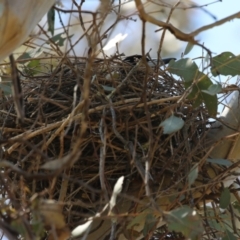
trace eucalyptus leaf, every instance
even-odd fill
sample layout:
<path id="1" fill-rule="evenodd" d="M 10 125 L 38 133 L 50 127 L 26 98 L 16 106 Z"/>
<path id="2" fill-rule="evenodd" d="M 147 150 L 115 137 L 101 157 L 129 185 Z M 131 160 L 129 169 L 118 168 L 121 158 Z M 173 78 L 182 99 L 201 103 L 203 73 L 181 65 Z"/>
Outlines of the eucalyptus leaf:
<path id="1" fill-rule="evenodd" d="M 53 37 L 54 33 L 54 29 L 55 17 L 55 12 L 54 8 L 51 8 L 48 12 L 47 16 L 48 26 L 48 32 L 49 30 Z"/>
<path id="2" fill-rule="evenodd" d="M 190 92 L 188 96 L 188 99 L 193 101 L 193 107 L 196 108 L 200 106 L 203 102 L 205 104 L 207 109 L 210 116 L 215 117 L 217 113 L 217 98 L 216 94 L 212 95 L 208 94 L 213 92 L 214 87 L 210 88 L 213 84 L 209 77 L 200 71 L 199 70 L 195 62 L 194 62 L 189 58 L 185 58 L 187 59 L 182 59 L 178 61 L 171 61 L 169 64 L 168 68 L 169 72 L 170 72 L 179 76 L 184 79 L 184 85 L 186 89 L 190 88 Z"/>
<path id="3" fill-rule="evenodd" d="M 25 239 L 27 238 L 28 234 L 27 229 L 23 221 L 19 218 L 12 220 L 11 223 L 11 228 L 16 232 L 20 234 L 21 234 L 21 236 Z"/>
<path id="4" fill-rule="evenodd" d="M 143 235 L 146 236 L 152 231 L 153 231 L 153 230 L 156 225 L 156 224 L 158 221 L 154 215 L 150 213 L 148 214 L 147 215 L 145 219 L 145 222 L 143 230 Z"/>
<path id="5" fill-rule="evenodd" d="M 221 239 L 224 240 L 237 240 L 238 239 L 233 233 L 228 230 L 225 231 L 225 236 Z"/>
<path id="6" fill-rule="evenodd" d="M 0 89 L 4 92 L 5 96 L 11 95 L 12 93 L 12 82 L 10 81 L 3 81 L 1 82 L 0 83 Z"/>
<path id="7" fill-rule="evenodd" d="M 213 96 L 221 92 L 222 91 L 222 87 L 221 84 L 212 84 L 212 86 L 211 84 L 207 90 L 202 90 L 202 92 L 204 92 L 212 96 Z"/>
<path id="8" fill-rule="evenodd" d="M 24 59 L 29 59 L 25 61 L 29 61 L 30 58 L 32 58 L 31 51 L 29 52 L 23 52 L 17 59 L 19 62 L 21 59 L 21 64 Z"/>
<path id="9" fill-rule="evenodd" d="M 191 52 L 191 51 L 195 45 L 190 42 L 189 41 L 185 49 L 184 54 L 185 55 L 186 55 Z"/>
<path id="10" fill-rule="evenodd" d="M 240 203 L 237 201 L 236 201 L 232 203 L 232 205 L 234 208 L 235 209 L 239 212 L 237 213 L 240 213 Z"/>
<path id="11" fill-rule="evenodd" d="M 38 72 L 42 70 L 41 69 L 40 60 L 38 59 L 34 59 L 30 61 L 24 69 L 24 72 L 29 75 L 33 75 L 32 76 L 38 73 L 40 73 Z"/>
<path id="12" fill-rule="evenodd" d="M 37 47 L 32 50 L 22 53 L 17 59 L 17 61 L 20 61 L 19 64 L 24 64 L 32 60 L 32 58 L 35 58 L 39 56 L 43 53 L 43 51 L 41 47 Z"/>
<path id="13" fill-rule="evenodd" d="M 224 166 L 228 166 L 227 167 L 232 165 L 232 162 L 226 159 L 208 159 L 205 161 L 212 163 Z"/>
<path id="14" fill-rule="evenodd" d="M 198 78 L 198 75 L 199 71 L 197 66 L 195 62 L 192 61 L 192 59 L 188 58 L 184 59 L 181 59 L 177 61 L 171 61 L 168 66 L 168 70 L 169 72 L 177 75 L 183 78 L 185 82 L 189 82 L 192 83 L 194 79 Z"/>
<path id="15" fill-rule="evenodd" d="M 188 175 L 188 181 L 189 187 L 193 184 L 198 176 L 198 164 L 195 164 L 190 171 L 190 173 Z"/>
<path id="16" fill-rule="evenodd" d="M 73 35 L 73 34 L 69 36 L 65 37 L 61 36 L 64 35 L 64 32 L 61 33 L 57 34 L 51 38 L 51 41 L 55 42 L 57 45 L 61 47 L 64 46 L 64 42 L 68 39 L 70 39 Z M 49 44 L 49 41 L 45 42 Z"/>
<path id="17" fill-rule="evenodd" d="M 187 206 L 181 206 L 183 207 L 174 210 L 170 212 L 166 215 L 166 219 L 168 224 L 168 229 L 172 231 L 180 232 L 188 239 L 198 239 L 198 237 L 202 234 L 204 230 L 203 229 L 202 221 L 200 217 L 196 212 L 196 211 Z"/>
<path id="18" fill-rule="evenodd" d="M 220 206 L 222 209 L 226 209 L 230 203 L 231 195 L 230 197 L 230 192 L 228 188 L 224 188 L 221 194 L 220 199 Z"/>
<path id="19" fill-rule="evenodd" d="M 179 130 L 184 126 L 184 121 L 180 118 L 173 115 L 172 116 L 165 120 L 160 124 L 160 127 L 163 127 L 163 133 L 166 134 L 171 134 L 178 131 Z"/>
<path id="20" fill-rule="evenodd" d="M 230 52 L 224 52 L 212 58 L 212 62 L 211 65 L 212 65 L 211 69 L 213 76 L 216 76 L 220 74 L 225 76 L 232 75 L 230 76 L 235 76 L 240 74 L 240 55 L 236 56 Z"/>
<path id="21" fill-rule="evenodd" d="M 207 75 L 204 74 L 199 72 L 199 77 L 201 74 L 201 77 L 193 84 L 192 89 L 192 90 L 188 96 L 188 99 L 193 100 L 193 107 L 198 107 L 203 103 L 205 104 L 210 116 L 216 116 L 217 110 L 217 105 L 218 107 L 217 100 L 218 102 L 217 97 L 216 95 L 210 95 L 204 92 L 204 90 L 208 90 L 208 89 L 212 84 L 212 82 Z M 185 85 L 186 88 L 190 87 L 190 86 L 189 82 L 186 82 Z"/>
<path id="22" fill-rule="evenodd" d="M 40 168 L 50 170 L 56 170 L 62 168 L 69 160 L 68 156 L 65 156 L 62 158 L 50 161 L 47 162 L 43 164 Z"/>
<path id="23" fill-rule="evenodd" d="M 104 90 L 104 91 L 109 92 L 113 92 L 111 91 L 115 90 L 115 88 L 110 86 L 102 85 L 101 85 Z"/>
<path id="24" fill-rule="evenodd" d="M 146 218 L 146 217 L 149 213 L 150 212 L 144 211 L 142 212 L 137 215 L 131 220 L 127 226 L 127 229 L 134 228 L 132 227 L 140 225 L 140 223 L 144 221 Z"/>

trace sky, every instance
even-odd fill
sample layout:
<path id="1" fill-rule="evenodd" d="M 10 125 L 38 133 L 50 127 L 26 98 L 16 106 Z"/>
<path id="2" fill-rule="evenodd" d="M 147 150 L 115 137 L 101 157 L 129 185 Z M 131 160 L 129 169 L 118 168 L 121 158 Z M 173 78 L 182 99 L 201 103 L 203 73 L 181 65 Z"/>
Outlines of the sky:
<path id="1" fill-rule="evenodd" d="M 206 47 L 212 50 L 212 52 L 218 54 L 224 51 L 230 51 L 236 55 L 240 54 L 240 19 L 234 19 L 234 20 L 226 23 L 222 25 L 211 29 L 200 34 L 199 37 L 200 41 L 204 43 Z M 206 7 L 205 8 L 218 18 L 216 19 L 219 20 L 231 15 L 240 11 L 240 2 L 236 0 L 224 0 L 221 2 L 217 2 Z M 206 14 L 202 13 L 200 19 L 198 20 L 202 26 L 209 24 L 214 22 L 212 18 Z M 195 49 L 191 55 L 197 55 L 197 52 L 201 52 L 201 49 Z M 211 1 L 197 1 L 202 3 L 206 3 Z"/>
<path id="2" fill-rule="evenodd" d="M 201 43 L 202 43 L 213 52 L 213 55 L 218 54 L 224 51 L 230 51 L 235 54 L 240 54 L 240 19 L 235 19 L 222 25 L 201 33 L 195 38 Z M 237 0 L 195 0 L 196 4 L 206 5 L 204 8 L 217 18 L 219 20 L 240 11 L 240 2 Z M 120 44 L 124 45 L 125 40 L 127 46 L 131 45 L 131 48 L 136 48 L 135 51 L 140 51 L 140 43 L 138 48 L 135 46 L 139 43 L 136 43 L 136 37 L 141 31 L 134 24 L 133 30 L 129 33 L 127 27 L 132 26 L 128 25 L 123 25 L 114 31 L 111 37 L 113 38 L 120 33 L 124 36 L 125 33 L 128 33 L 127 38 L 123 40 Z M 193 30 L 205 25 L 209 24 L 214 23 L 215 20 L 208 14 L 200 10 L 196 10 L 196 14 L 193 14 L 191 21 L 193 22 L 192 27 Z M 99 0 L 86 0 L 83 5 L 86 10 L 96 10 Z M 187 56 L 194 58 L 202 55 L 202 49 L 199 47 L 194 47 L 190 54 Z M 71 1 L 67 0 L 62 0 L 63 5 L 68 7 Z M 181 53 L 180 51 L 176 57 L 177 58 L 181 58 Z M 188 43 L 181 43 L 183 47 Z M 159 0 L 155 0 L 156 3 Z M 80 54 L 81 50 L 78 51 Z M 130 51 L 131 55 L 133 53 Z M 178 24 L 176 21 L 176 25 Z M 73 32 L 76 33 L 77 31 Z"/>

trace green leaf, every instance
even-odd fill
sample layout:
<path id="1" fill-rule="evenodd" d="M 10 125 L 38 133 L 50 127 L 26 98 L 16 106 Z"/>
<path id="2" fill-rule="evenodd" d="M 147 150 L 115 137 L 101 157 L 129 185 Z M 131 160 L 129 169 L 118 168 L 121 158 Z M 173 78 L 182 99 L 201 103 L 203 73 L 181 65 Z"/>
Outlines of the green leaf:
<path id="1" fill-rule="evenodd" d="M 207 90 L 202 90 L 202 92 L 204 92 L 212 96 L 213 96 L 221 92 L 222 91 L 222 87 L 221 84 L 212 84 L 212 86 L 211 84 Z"/>
<path id="2" fill-rule="evenodd" d="M 24 223 L 22 220 L 23 219 L 17 218 L 19 219 L 14 219 L 11 223 L 11 227 L 17 232 L 25 239 L 25 237 L 29 236 L 28 235 L 28 232 Z"/>
<path id="3" fill-rule="evenodd" d="M 235 201 L 232 205 L 234 208 L 235 209 L 239 212 L 237 213 L 240 213 L 240 203 L 237 201 Z"/>
<path id="4" fill-rule="evenodd" d="M 217 97 L 216 95 L 212 96 L 205 93 L 203 93 L 202 96 L 204 102 L 208 111 L 208 112 L 211 117 L 215 117 L 217 113 L 217 108 L 218 106 L 217 101 L 218 103 Z"/>
<path id="5" fill-rule="evenodd" d="M 6 81 L 2 81 L 1 83 L 0 81 L 0 88 L 4 93 L 6 96 L 13 94 L 12 93 L 12 82 L 10 81 L 4 82 Z"/>
<path id="6" fill-rule="evenodd" d="M 228 166 L 227 167 L 232 165 L 232 162 L 226 159 L 208 159 L 205 161 L 212 163 L 224 166 Z"/>
<path id="7" fill-rule="evenodd" d="M 73 35 L 67 36 L 68 37 L 63 37 L 61 36 L 65 33 L 63 32 L 61 33 L 60 33 L 56 35 L 51 38 L 51 41 L 55 42 L 57 45 L 61 47 L 64 46 L 64 41 L 67 39 L 71 38 Z M 49 44 L 49 41 L 45 42 Z"/>
<path id="8" fill-rule="evenodd" d="M 154 215 L 149 213 L 146 217 L 144 226 L 143 231 L 143 235 L 146 236 L 150 233 L 149 232 L 153 231 L 155 226 L 158 221 L 154 216 Z"/>
<path id="9" fill-rule="evenodd" d="M 212 57 L 212 61 L 211 65 L 212 65 L 211 69 L 213 76 L 216 76 L 220 74 L 225 76 L 232 75 L 230 76 L 235 76 L 240 74 L 240 55 L 236 56 L 230 52 L 224 52 L 219 55 L 213 58 Z"/>
<path id="10" fill-rule="evenodd" d="M 24 70 L 26 73 L 26 74 L 34 76 L 35 74 L 39 73 L 39 72 L 41 69 L 40 61 L 39 59 L 35 59 L 31 61 L 27 64 L 27 65 Z"/>
<path id="11" fill-rule="evenodd" d="M 190 52 L 193 48 L 195 45 L 190 42 L 189 41 L 185 49 L 184 54 L 185 55 L 187 55 L 189 52 L 190 54 Z"/>
<path id="12" fill-rule="evenodd" d="M 48 12 L 47 16 L 48 26 L 48 31 L 50 31 L 53 37 L 54 33 L 54 29 L 55 17 L 55 12 L 54 8 L 51 8 Z"/>
<path id="13" fill-rule="evenodd" d="M 202 225 L 202 221 L 200 217 L 195 210 L 192 209 L 187 206 L 182 207 L 174 210 L 170 212 L 166 215 L 166 219 L 168 223 L 168 229 L 171 231 L 181 232 L 186 238 L 194 239 L 198 237 L 202 234 L 204 230 Z"/>
<path id="14" fill-rule="evenodd" d="M 189 187 L 193 184 L 198 176 L 198 164 L 195 164 L 190 171 L 190 173 L 188 175 L 188 183 Z"/>
<path id="15" fill-rule="evenodd" d="M 36 57 L 42 54 L 43 52 L 41 47 L 36 47 L 38 48 L 34 48 L 34 49 L 27 52 L 22 53 L 17 59 L 19 61 L 21 60 L 20 64 L 25 64 L 25 63 L 30 61 L 31 59 Z"/>
<path id="16" fill-rule="evenodd" d="M 192 61 L 192 59 L 188 58 L 184 59 L 183 59 L 176 61 L 170 61 L 169 65 L 168 66 L 168 70 L 169 72 L 177 75 L 183 78 L 185 82 L 190 82 L 190 86 L 193 81 L 193 80 L 198 78 L 199 77 L 199 73 L 198 68 L 195 62 Z"/>
<path id="17" fill-rule="evenodd" d="M 228 211 L 221 211 L 221 209 L 219 207 L 215 208 L 208 206 L 208 204 L 204 207 L 206 207 L 206 212 L 204 209 L 204 215 L 205 215 L 209 225 L 215 233 L 215 231 L 217 231 L 222 233 L 227 230 L 232 230 L 232 222 L 233 218 L 232 213 L 231 213 Z"/>
<path id="18" fill-rule="evenodd" d="M 42 218 L 39 212 L 37 211 L 33 211 L 32 214 L 31 225 L 33 232 L 38 236 L 42 236 L 42 238 L 45 232 L 44 229 L 44 224 L 42 220 Z"/>
<path id="19" fill-rule="evenodd" d="M 110 86 L 102 85 L 100 86 L 105 90 L 103 91 L 109 92 L 111 92 L 116 89 Z"/>
<path id="20" fill-rule="evenodd" d="M 40 60 L 39 59 L 35 59 L 31 61 L 30 61 L 28 65 L 27 66 L 27 67 L 32 68 L 34 68 L 39 67 L 40 63 Z"/>
<path id="21" fill-rule="evenodd" d="M 170 134 L 176 132 L 181 129 L 184 125 L 184 121 L 180 118 L 179 117 L 175 117 L 173 114 L 172 116 L 165 120 L 160 124 L 160 127 L 163 127 L 163 133 L 166 134 Z"/>
<path id="22" fill-rule="evenodd" d="M 230 192 L 228 188 L 224 188 L 221 194 L 220 199 L 220 208 L 225 209 L 227 208 L 230 203 L 231 195 L 230 197 Z"/>
<path id="23" fill-rule="evenodd" d="M 135 226 L 139 226 L 144 220 L 149 213 L 150 212 L 144 211 L 140 213 L 130 221 L 127 227 L 127 229 L 129 229 Z"/>
<path id="24" fill-rule="evenodd" d="M 18 61 L 21 60 L 21 61 L 27 59 L 29 60 L 26 60 L 26 62 L 29 61 L 30 57 L 31 59 L 32 57 L 30 52 L 25 52 L 21 54 L 17 59 Z M 25 62 L 20 62 L 23 63 Z"/>
<path id="25" fill-rule="evenodd" d="M 201 74 L 201 76 L 195 83 L 192 88 L 192 90 L 188 96 L 188 100 L 189 99 L 194 101 L 193 106 L 195 108 L 200 106 L 200 104 L 205 103 L 205 104 L 210 116 L 216 116 L 217 110 L 217 97 L 216 95 L 212 96 L 208 94 L 203 92 L 203 90 L 207 90 L 212 84 L 212 81 L 204 74 L 200 72 L 199 73 L 199 77 Z M 190 84 L 188 82 L 186 83 L 185 84 L 186 89 L 187 88 L 192 85 Z"/>
<path id="26" fill-rule="evenodd" d="M 211 58 L 209 54 L 207 53 L 204 59 L 205 62 L 208 63 L 209 63 L 210 59 Z"/>
<path id="27" fill-rule="evenodd" d="M 221 239 L 224 240 L 237 240 L 238 239 L 233 233 L 228 230 L 225 231 L 225 236 Z"/>
<path id="28" fill-rule="evenodd" d="M 169 72 L 170 72 L 179 76 L 183 78 L 184 80 L 184 85 L 186 89 L 190 87 L 192 87 L 191 91 L 188 96 L 188 99 L 193 101 L 193 106 L 194 108 L 198 107 L 203 103 L 205 104 L 207 109 L 210 116 L 216 116 L 217 112 L 217 98 L 216 94 L 212 96 L 207 93 L 203 92 L 205 91 L 209 91 L 209 87 L 213 84 L 209 77 L 200 71 L 199 70 L 197 66 L 192 60 L 188 58 L 189 59 L 182 59 L 178 61 L 174 62 L 174 61 L 170 62 L 168 68 Z M 210 90 L 212 91 L 211 87 Z"/>
<path id="29" fill-rule="evenodd" d="M 220 225 L 219 222 L 223 223 L 222 222 L 222 218 L 218 219 L 216 219 L 216 212 L 215 212 L 216 210 L 211 207 L 206 206 L 207 210 L 206 212 L 206 216 L 208 223 L 211 228 L 216 230 L 218 231 L 222 231 L 222 227 L 223 227 L 221 223 Z"/>

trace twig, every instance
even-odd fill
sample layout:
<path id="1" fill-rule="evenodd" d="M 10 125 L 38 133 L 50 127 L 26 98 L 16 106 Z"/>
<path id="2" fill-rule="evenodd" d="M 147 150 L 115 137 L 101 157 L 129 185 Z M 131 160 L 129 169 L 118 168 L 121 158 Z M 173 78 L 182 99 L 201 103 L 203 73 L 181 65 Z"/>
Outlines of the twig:
<path id="1" fill-rule="evenodd" d="M 99 127 L 99 131 L 102 144 L 101 143 L 100 151 L 99 168 L 99 176 L 101 187 L 105 196 L 105 201 L 108 202 L 109 200 L 107 193 L 107 190 L 105 182 L 105 168 L 106 150 L 106 139 L 107 133 L 105 119 L 106 112 L 104 107 L 103 112 L 100 122 Z"/>

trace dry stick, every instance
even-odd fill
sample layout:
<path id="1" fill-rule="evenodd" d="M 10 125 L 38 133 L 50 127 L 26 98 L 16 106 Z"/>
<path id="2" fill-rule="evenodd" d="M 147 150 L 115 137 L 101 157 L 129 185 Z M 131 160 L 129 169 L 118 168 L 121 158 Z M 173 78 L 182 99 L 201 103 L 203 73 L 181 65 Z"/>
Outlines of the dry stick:
<path id="1" fill-rule="evenodd" d="M 87 60 L 86 66 L 84 74 L 83 90 L 81 96 L 81 100 L 79 104 L 74 110 L 72 113 L 79 113 L 81 121 L 81 125 L 80 132 L 79 136 L 76 138 L 71 152 L 65 157 L 66 159 L 65 163 L 60 166 L 59 169 L 65 169 L 70 167 L 78 160 L 82 153 L 81 146 L 81 145 L 84 140 L 84 136 L 88 126 L 88 120 L 90 101 L 90 94 L 91 78 L 92 74 L 91 71 L 92 65 L 94 61 L 94 54 L 97 42 L 96 34 L 97 30 L 98 29 L 93 29 L 92 33 L 89 37 L 89 47 L 90 45 L 89 57 Z M 93 14 L 93 25 L 95 28 L 97 27 L 96 22 L 96 14 Z M 75 127 L 78 126 L 77 120 L 79 120 L 80 119 L 75 119 Z M 72 119 L 70 116 L 74 114 L 70 114 L 68 118 L 68 119 Z M 52 139 L 56 136 L 56 132 L 55 131 L 55 135 Z M 48 143 L 50 142 L 49 140 Z"/>
<path id="2" fill-rule="evenodd" d="M 135 0 L 135 2 L 137 9 L 138 9 L 140 18 L 144 20 L 160 27 L 162 27 L 170 31 L 177 39 L 195 44 L 199 46 L 200 46 L 207 51 L 210 56 L 211 56 L 211 51 L 203 45 L 198 43 L 194 38 L 196 36 L 200 33 L 207 30 L 220 25 L 224 24 L 224 23 L 232 20 L 235 18 L 240 18 L 240 12 L 238 12 L 223 19 L 215 22 L 215 23 L 204 26 L 188 34 L 185 33 L 181 31 L 177 28 L 172 25 L 172 24 L 161 21 L 156 19 L 145 12 L 144 7 L 141 1 L 142 0 Z"/>
<path id="3" fill-rule="evenodd" d="M 231 219 L 233 230 L 234 233 L 237 234 L 237 229 L 234 216 L 234 210 L 232 206 L 232 202 L 230 205 L 229 203 L 229 210 L 231 214 Z"/>
<path id="4" fill-rule="evenodd" d="M 146 69 L 144 81 L 144 91 L 142 97 L 143 103 L 142 103 L 146 114 L 149 132 L 149 146 L 148 150 L 147 157 L 145 157 L 145 168 L 144 172 L 145 174 L 144 178 L 145 190 L 146 194 L 149 199 L 152 206 L 158 211 L 163 214 L 162 210 L 157 205 L 151 194 L 151 191 L 149 185 L 150 170 L 150 166 L 151 164 L 150 159 L 152 159 L 153 152 L 152 147 L 154 146 L 153 135 L 153 130 L 151 122 L 151 114 L 149 111 L 147 97 L 146 93 L 148 76 L 149 71 L 149 67 L 146 61 L 145 54 L 145 33 L 146 21 L 142 19 L 142 37 L 141 41 L 142 47 L 142 51 L 143 61 L 145 61 Z"/>
<path id="5" fill-rule="evenodd" d="M 52 39 L 50 35 L 49 37 L 49 34 L 44 29 L 41 25 L 38 24 L 38 26 L 40 29 L 48 39 L 48 40 L 51 45 L 51 46 L 54 50 L 54 52 L 56 52 L 59 56 L 63 56 L 64 55 L 61 50 L 58 44 L 56 44 Z"/>
<path id="6" fill-rule="evenodd" d="M 72 15 L 71 14 L 68 20 L 68 25 L 65 25 L 62 20 L 62 17 L 59 11 L 57 11 L 60 23 L 63 29 L 65 34 L 66 34 L 66 38 L 68 39 L 68 43 L 70 44 L 70 50 L 72 50 L 74 54 L 75 58 L 76 57 L 75 50 L 74 51 L 74 46 L 72 45 L 72 41 L 70 36 L 69 35 L 69 27 L 71 23 L 71 19 Z M 67 45 L 66 43 L 65 52 L 67 52 Z M 68 27 L 66 30 L 66 26 Z"/>
<path id="7" fill-rule="evenodd" d="M 190 42 L 196 44 L 197 42 L 191 34 L 186 34 L 178 29 L 179 28 L 174 27 L 172 24 L 163 22 L 163 21 L 158 20 L 153 17 L 145 12 L 144 7 L 141 1 L 142 0 L 135 0 L 135 3 L 139 13 L 140 18 L 144 20 L 160 27 L 162 27 L 170 31 L 177 39 Z"/>
<path id="8" fill-rule="evenodd" d="M 135 150 L 136 146 L 134 147 L 132 142 L 129 142 L 123 138 L 119 132 L 117 131 L 116 124 L 116 116 L 112 103 L 111 99 L 109 99 L 110 103 L 111 103 L 110 108 L 110 109 L 112 116 L 112 125 L 113 131 L 118 139 L 123 143 L 125 148 L 128 149 L 129 153 L 131 154 L 132 158 L 134 161 L 136 167 L 138 171 L 144 180 L 144 174 L 145 172 L 143 166 L 142 168 L 141 160 L 142 159 L 137 156 L 136 157 L 136 152 Z M 112 220 L 112 227 L 114 227 L 115 224 L 114 220 L 113 222 Z"/>
<path id="9" fill-rule="evenodd" d="M 18 120 L 22 122 L 24 121 L 25 116 L 23 98 L 22 89 L 20 79 L 18 74 L 17 69 L 16 63 L 12 54 L 9 57 L 11 67 L 12 83 L 12 92 L 14 104 L 17 115 Z"/>
<path id="10" fill-rule="evenodd" d="M 139 65 L 143 62 L 142 61 L 141 59 L 139 62 L 138 60 L 138 63 L 131 69 L 127 75 L 115 89 L 107 96 L 108 99 L 112 98 L 114 94 L 118 92 L 125 83 L 129 78 L 135 71 L 137 68 L 138 70 Z"/>
<path id="11" fill-rule="evenodd" d="M 206 25 L 196 30 L 189 34 L 192 36 L 196 36 L 200 33 L 207 30 L 217 26 L 219 26 L 223 24 L 236 18 L 240 18 L 240 12 L 238 12 L 236 13 L 231 15 L 227 17 L 213 23 L 208 25 Z"/>
<path id="12" fill-rule="evenodd" d="M 106 113 L 105 109 L 104 107 L 103 112 L 100 122 L 99 127 L 99 132 L 102 144 L 100 148 L 100 152 L 99 169 L 99 176 L 101 188 L 103 191 L 105 197 L 105 201 L 109 201 L 107 193 L 107 190 L 105 182 L 105 168 L 106 150 L 106 135 L 107 135 L 105 119 Z"/>
<path id="13" fill-rule="evenodd" d="M 78 10 L 64 10 L 55 6 L 54 8 L 58 11 L 60 12 L 67 13 L 77 13 L 79 14 L 79 18 L 80 24 L 83 30 L 83 34 L 75 43 L 71 45 L 71 47 L 67 52 L 66 50 L 65 56 L 68 55 L 71 50 L 86 36 L 86 37 L 89 43 L 89 39 L 90 33 L 88 33 L 93 27 L 95 25 L 91 24 L 86 30 L 83 20 L 82 15 L 82 13 L 89 14 L 93 15 L 93 18 L 95 13 L 94 13 L 90 11 L 85 11 L 81 10 L 82 4 L 81 4 L 79 8 L 78 5 L 76 2 L 77 1 L 73 1 Z"/>
<path id="14" fill-rule="evenodd" d="M 94 62 L 94 55 L 96 47 L 96 42 L 97 44 L 96 37 L 96 30 L 95 28 L 97 27 L 96 22 L 96 14 L 93 14 L 93 24 L 94 28 L 93 31 L 89 40 L 90 51 L 89 52 L 89 57 L 86 64 L 86 70 L 84 74 L 83 90 L 81 94 L 82 110 L 82 116 L 80 136 L 78 137 L 82 138 L 87 128 L 87 123 L 90 101 L 90 93 L 91 79 L 92 73 L 91 69 Z"/>
<path id="15" fill-rule="evenodd" d="M 58 201 L 63 202 L 66 198 L 69 181 L 70 173 L 70 168 L 67 169 L 65 169 L 64 172 L 65 176 L 66 176 L 68 177 L 63 177 L 61 181 L 61 186 L 59 194 Z M 64 149 L 63 150 L 64 143 L 63 145 L 64 137 L 64 131 L 62 131 L 60 138 L 60 144 L 61 148 L 60 153 L 58 157 L 59 157 L 59 159 L 63 157 Z M 63 208 L 63 205 L 62 206 Z"/>
<path id="16" fill-rule="evenodd" d="M 91 24 L 88 28 L 78 40 L 76 41 L 75 42 L 72 46 L 74 48 L 85 36 L 88 32 L 89 31 L 93 28 L 93 24 Z M 68 55 L 71 50 L 70 48 L 65 54 L 66 55 Z"/>
<path id="17" fill-rule="evenodd" d="M 166 32 L 166 29 L 164 28 L 162 33 L 160 42 L 158 52 L 157 51 L 158 56 L 157 60 L 158 62 L 157 61 L 157 66 L 159 66 L 161 57 L 160 55 L 161 53 L 162 47 Z M 179 1 L 172 7 L 174 8 L 171 8 L 170 12 L 166 21 L 166 23 L 169 23 L 170 21 L 171 15 L 172 17 L 173 12 L 175 9 L 180 3 L 180 1 Z M 159 72 L 159 67 L 158 70 Z"/>
<path id="18" fill-rule="evenodd" d="M 108 36 L 108 38 L 111 36 L 111 33 L 108 33 L 111 29 L 113 30 L 113 29 L 121 19 L 121 18 L 122 17 L 118 16 L 113 24 L 112 24 L 102 33 L 102 37 L 99 36 L 100 42 L 99 40 L 100 48 L 96 54 L 97 55 L 101 52 L 103 53 L 103 57 L 105 60 L 106 56 L 103 51 L 104 45 L 103 47 L 102 40 Z M 107 36 L 107 32 L 108 34 Z"/>
<path id="19" fill-rule="evenodd" d="M 80 105 L 81 103 L 82 107 L 80 114 L 80 119 L 76 119 L 77 121 L 81 120 L 81 124 L 80 133 L 75 142 L 72 148 L 72 150 L 68 155 L 68 159 L 64 167 L 69 167 L 71 166 L 78 160 L 82 153 L 81 147 L 82 141 L 83 143 L 84 136 L 88 126 L 88 122 L 87 124 L 88 119 L 90 100 L 90 96 L 89 98 L 90 93 L 91 73 L 91 69 L 93 62 L 93 58 L 91 57 L 87 60 L 86 69 L 84 76 L 83 89 L 81 96 L 81 100 Z M 75 123 L 75 127 L 76 127 L 78 123 L 76 121 Z"/>
<path id="20" fill-rule="evenodd" d="M 145 182 L 145 170 L 142 163 L 143 156 L 139 156 L 141 155 L 136 153 L 136 149 L 137 143 L 139 146 L 138 140 L 137 142 L 138 129 L 138 125 L 136 125 L 135 130 L 135 137 L 134 146 L 132 142 L 130 142 L 128 143 L 128 147 L 131 153 L 133 161 L 134 161 L 134 164 L 138 172 L 142 178 L 143 182 Z"/>
<path id="21" fill-rule="evenodd" d="M 46 144 L 51 144 L 49 143 L 55 139 L 60 133 L 62 131 L 68 126 L 68 124 L 75 120 L 78 120 L 82 118 L 82 113 L 80 113 L 73 116 L 71 114 L 65 119 L 64 120 L 49 124 L 46 126 L 41 127 L 36 130 L 29 130 L 23 133 L 8 139 L 9 142 L 15 142 L 14 144 L 13 144 L 6 150 L 8 154 L 11 154 L 21 143 L 21 139 L 27 140 L 47 132 L 53 131 L 51 130 L 58 128 L 52 135 L 50 139 L 48 140 Z M 117 106 L 122 104 L 124 105 L 123 107 L 119 107 L 120 110 L 125 110 L 123 109 L 131 108 L 130 106 L 126 106 L 127 103 L 131 103 L 133 104 L 135 108 L 140 108 L 144 106 L 143 102 L 142 104 L 134 105 L 140 101 L 140 98 L 132 98 L 134 99 L 129 99 L 122 101 L 123 100 L 113 103 L 112 106 Z M 176 101 L 181 97 L 179 96 L 176 96 L 172 97 L 154 100 L 151 101 L 146 103 L 148 105 L 159 104 L 171 101 Z M 109 107 L 109 104 L 105 104 L 107 105 L 102 105 L 88 110 L 88 114 L 90 114 L 94 113 L 98 111 L 102 111 L 104 108 Z M 82 101 L 78 106 L 83 104 Z"/>
<path id="22" fill-rule="evenodd" d="M 142 35 L 141 42 L 143 61 L 146 66 L 144 81 L 143 93 L 142 94 L 142 99 L 144 106 L 144 108 L 147 118 L 149 133 L 149 146 L 148 151 L 147 158 L 143 159 L 145 160 L 145 165 L 144 174 L 145 172 L 144 178 L 145 190 L 146 194 L 151 200 L 152 201 L 150 188 L 149 185 L 149 176 L 150 164 L 149 159 L 150 155 L 153 155 L 151 153 L 153 142 L 152 125 L 150 119 L 150 115 L 149 110 L 146 103 L 147 103 L 147 93 L 146 95 L 147 88 L 147 84 L 149 69 L 149 67 L 146 60 L 145 53 L 145 36 L 146 24 L 145 20 L 142 20 Z"/>
<path id="23" fill-rule="evenodd" d="M 90 40 L 91 34 L 92 33 L 88 34 L 88 30 L 87 32 L 86 29 L 83 19 L 82 14 L 83 13 L 81 9 L 82 7 L 83 1 L 80 5 L 79 7 L 77 3 L 75 0 L 73 0 L 73 2 L 75 6 L 78 10 L 79 19 L 82 30 L 84 31 L 88 42 L 88 45 L 91 46 L 91 42 Z M 93 13 L 92 14 L 93 16 Z"/>
<path id="24" fill-rule="evenodd" d="M 112 101 L 113 100 L 109 99 L 110 105 L 110 109 L 112 117 L 112 127 L 113 131 L 116 136 L 124 145 L 125 146 L 129 145 L 128 144 L 128 141 L 124 139 L 120 133 L 118 131 L 116 125 L 116 116 L 115 111 L 113 107 Z"/>
<path id="25" fill-rule="evenodd" d="M 69 62 L 71 61 L 67 58 L 66 57 L 67 53 L 64 54 L 61 50 L 58 44 L 56 44 L 44 29 L 43 27 L 38 24 L 38 26 L 40 29 L 48 39 L 48 42 L 49 40 L 51 46 L 55 53 L 56 53 L 61 57 L 61 61 L 60 61 L 58 66 L 61 66 L 64 61 L 64 60 L 68 60 L 66 61 Z M 51 76 L 50 75 L 50 79 L 58 73 L 59 69 L 59 67 L 56 67 L 53 72 Z"/>
<path id="26" fill-rule="evenodd" d="M 227 177 L 228 177 L 229 173 L 234 172 L 232 171 L 239 168 L 239 164 L 240 160 L 234 163 L 221 173 L 221 175 L 217 175 L 213 180 L 212 178 L 212 183 L 211 185 L 206 184 L 202 186 L 208 186 L 208 189 L 207 187 L 206 191 L 210 189 L 212 184 L 221 182 Z M 199 166 L 200 169 L 206 161 L 206 160 L 211 152 L 217 144 L 216 142 L 208 151 L 205 155 L 200 161 L 198 166 Z M 200 197 L 196 203 L 197 204 L 202 200 L 203 196 L 201 198 Z M 232 173 L 231 175 L 233 175 Z"/>

